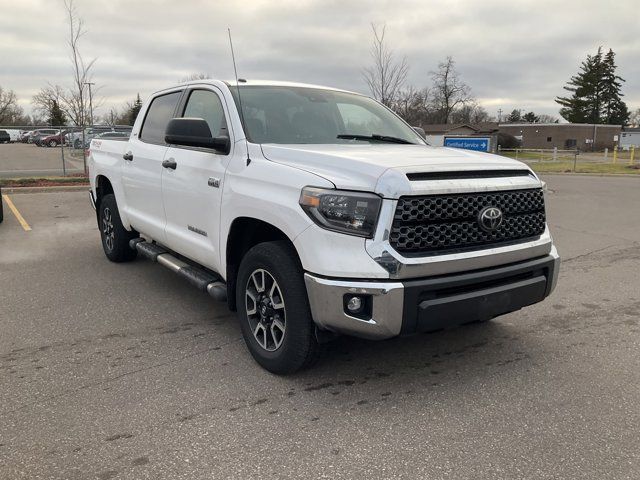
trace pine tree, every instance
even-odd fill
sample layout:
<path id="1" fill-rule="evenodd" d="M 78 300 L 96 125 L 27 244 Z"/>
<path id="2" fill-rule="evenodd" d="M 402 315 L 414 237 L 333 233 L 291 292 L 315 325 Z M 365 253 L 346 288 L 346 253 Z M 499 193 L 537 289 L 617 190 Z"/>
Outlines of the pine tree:
<path id="1" fill-rule="evenodd" d="M 136 100 L 134 102 L 131 106 L 129 114 L 129 124 L 132 125 L 134 124 L 138 114 L 140 111 L 142 107 L 142 102 L 139 94 L 138 92 Z"/>
<path id="2" fill-rule="evenodd" d="M 66 116 L 60 107 L 57 101 L 54 99 L 51 105 L 49 114 L 48 123 L 52 126 L 62 126 L 66 124 L 67 120 Z"/>
<path id="3" fill-rule="evenodd" d="M 628 122 L 630 113 L 629 112 L 626 103 L 622 101 L 621 85 L 625 80 L 616 74 L 615 53 L 610 49 L 603 59 L 603 123 L 610 124 L 624 125 Z"/>
<path id="4" fill-rule="evenodd" d="M 531 111 L 523 115 L 522 119 L 527 122 L 531 123 L 535 123 L 539 122 L 539 117 L 533 112 Z"/>
<path id="5" fill-rule="evenodd" d="M 514 109 L 509 115 L 507 118 L 507 122 L 511 123 L 515 123 L 521 121 L 522 117 L 521 110 L 517 109 Z"/>
<path id="6" fill-rule="evenodd" d="M 572 93 L 571 97 L 557 97 L 555 101 L 562 106 L 560 113 L 563 118 L 572 123 L 623 124 L 628 120 L 628 111 L 626 105 L 621 99 L 621 85 L 624 80 L 615 74 L 616 66 L 614 60 L 615 54 L 611 49 L 604 57 L 600 46 L 595 55 L 588 55 L 586 60 L 582 62 L 579 73 L 572 77 L 564 89 Z"/>

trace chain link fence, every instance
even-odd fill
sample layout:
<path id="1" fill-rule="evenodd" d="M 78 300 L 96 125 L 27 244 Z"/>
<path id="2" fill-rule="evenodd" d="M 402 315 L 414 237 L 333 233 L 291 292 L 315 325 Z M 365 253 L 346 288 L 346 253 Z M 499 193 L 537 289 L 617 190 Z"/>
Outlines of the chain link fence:
<path id="1" fill-rule="evenodd" d="M 499 149 L 498 154 L 527 163 L 536 171 L 543 172 L 606 173 L 640 173 L 640 161 L 634 147 L 628 150 L 612 149 L 607 149 L 597 152 L 585 152 L 575 149 L 570 150 L 552 149 Z"/>
<path id="2" fill-rule="evenodd" d="M 131 130 L 131 126 L 95 126 L 82 128 L 74 126 L 54 127 L 46 126 L 0 126 L 0 131 L 6 131 L 9 135 L 9 142 L 0 144 L 0 178 L 34 178 L 80 176 L 86 176 L 86 160 L 87 152 L 91 139 L 98 137 L 128 136 Z M 0 133 L 0 142 L 3 137 Z"/>

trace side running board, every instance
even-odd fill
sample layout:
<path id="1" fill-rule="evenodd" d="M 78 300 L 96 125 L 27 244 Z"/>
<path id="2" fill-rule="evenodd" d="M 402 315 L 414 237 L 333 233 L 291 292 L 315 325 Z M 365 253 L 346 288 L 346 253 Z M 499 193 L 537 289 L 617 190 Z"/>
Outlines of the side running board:
<path id="1" fill-rule="evenodd" d="M 129 244 L 132 249 L 136 250 L 142 255 L 168 268 L 183 277 L 198 289 L 209 294 L 216 300 L 223 302 L 227 300 L 227 292 L 226 285 L 221 278 L 214 274 L 203 269 L 189 264 L 172 255 L 168 250 L 156 244 L 150 243 L 141 238 L 131 240 Z"/>

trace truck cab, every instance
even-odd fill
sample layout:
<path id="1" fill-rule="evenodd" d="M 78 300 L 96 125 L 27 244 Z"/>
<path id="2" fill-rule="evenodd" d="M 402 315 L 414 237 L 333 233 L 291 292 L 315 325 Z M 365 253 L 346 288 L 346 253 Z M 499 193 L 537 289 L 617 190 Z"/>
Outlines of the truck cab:
<path id="1" fill-rule="evenodd" d="M 490 154 L 429 146 L 420 135 L 391 110 L 365 95 L 326 87 L 280 82 L 198 80 L 153 93 L 141 110 L 129 139 L 95 139 L 91 141 L 89 162 L 91 193 L 106 256 L 116 262 L 133 260 L 139 254 L 170 268 L 202 290 L 226 302 L 238 316 L 249 351 L 262 366 L 275 373 L 289 373 L 311 364 L 323 342 L 340 333 L 378 340 L 487 320 L 543 300 L 555 287 L 560 261 L 546 222 L 542 181 L 523 163 Z"/>

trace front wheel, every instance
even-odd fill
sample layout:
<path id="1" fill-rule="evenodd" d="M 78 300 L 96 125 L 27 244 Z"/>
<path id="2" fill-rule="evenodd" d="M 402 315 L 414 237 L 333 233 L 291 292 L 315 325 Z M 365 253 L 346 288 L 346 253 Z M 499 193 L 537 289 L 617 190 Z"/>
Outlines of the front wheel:
<path id="1" fill-rule="evenodd" d="M 298 262 L 296 253 L 288 243 L 279 241 L 258 244 L 247 252 L 240 265 L 236 286 L 236 302 L 244 340 L 253 358 L 263 367 L 273 373 L 282 374 L 292 373 L 308 366 L 316 359 L 319 349 L 315 334 L 315 330 L 308 302 L 302 269 Z"/>
<path id="2" fill-rule="evenodd" d="M 99 226 L 103 248 L 104 252 L 108 259 L 114 262 L 126 262 L 135 259 L 137 255 L 137 250 L 130 249 L 129 241 L 137 236 L 135 231 L 127 231 L 124 227 L 121 221 L 115 197 L 113 194 L 107 194 L 101 200 L 99 204 Z"/>
<path id="3" fill-rule="evenodd" d="M 50 140 L 48 144 L 49 146 L 50 147 L 57 147 L 58 143 L 56 142 L 58 141 L 52 140 L 51 141 Z"/>

